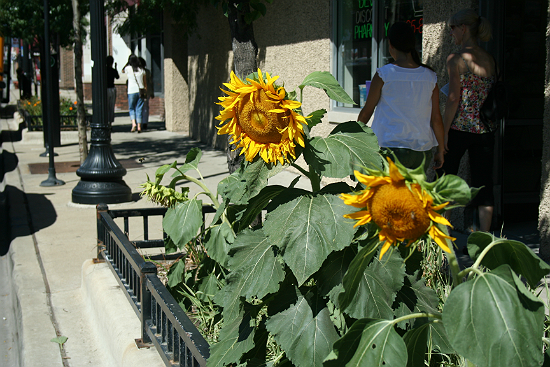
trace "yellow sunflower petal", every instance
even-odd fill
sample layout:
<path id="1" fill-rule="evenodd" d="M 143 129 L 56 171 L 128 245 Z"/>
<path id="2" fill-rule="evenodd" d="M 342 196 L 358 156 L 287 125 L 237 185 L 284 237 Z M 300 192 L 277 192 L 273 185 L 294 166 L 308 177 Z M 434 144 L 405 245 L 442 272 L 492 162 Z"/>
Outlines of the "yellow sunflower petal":
<path id="1" fill-rule="evenodd" d="M 443 232 L 434 224 L 430 227 L 429 231 L 429 235 L 437 244 L 440 248 L 446 252 L 451 253 L 451 251 L 447 244 L 446 238 L 447 239 L 451 239 L 449 240 L 454 241 L 457 239 L 455 238 L 447 235 Z"/>
<path id="2" fill-rule="evenodd" d="M 372 217 L 369 211 L 359 211 L 357 212 L 344 215 L 345 218 L 351 219 L 358 220 L 356 224 L 355 222 L 354 228 L 358 226 L 363 225 L 369 223 L 372 219 Z"/>
<path id="3" fill-rule="evenodd" d="M 430 211 L 428 213 L 431 220 L 437 223 L 439 223 L 450 227 L 453 228 L 451 224 L 446 218 L 432 210 L 428 210 Z"/>
<path id="4" fill-rule="evenodd" d="M 432 210 L 437 211 L 438 211 L 444 208 L 449 204 L 451 203 L 448 202 L 446 202 L 437 206 L 432 206 Z"/>
<path id="5" fill-rule="evenodd" d="M 392 244 L 390 241 L 386 240 L 386 241 L 382 247 L 380 252 L 379 259 L 381 260 L 384 254 L 385 254 Z"/>
<path id="6" fill-rule="evenodd" d="M 389 163 L 390 176 L 393 182 L 405 181 L 404 180 L 404 178 L 401 173 L 400 173 L 398 168 L 388 156 L 387 159 L 387 160 Z"/>
<path id="7" fill-rule="evenodd" d="M 390 177 L 380 176 L 371 176 L 363 174 L 355 169 L 354 174 L 358 181 L 362 183 L 368 187 L 373 187 L 378 186 L 384 184 L 391 183 L 391 179 Z"/>

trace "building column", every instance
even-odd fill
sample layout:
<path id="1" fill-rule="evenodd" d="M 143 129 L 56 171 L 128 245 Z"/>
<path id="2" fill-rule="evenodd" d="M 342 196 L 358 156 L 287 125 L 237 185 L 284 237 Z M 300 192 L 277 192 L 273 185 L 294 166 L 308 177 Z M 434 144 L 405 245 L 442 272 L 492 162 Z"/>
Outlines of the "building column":
<path id="1" fill-rule="evenodd" d="M 176 24 L 168 13 L 164 11 L 164 70 L 165 122 L 166 130 L 176 132 L 182 132 L 189 133 L 189 99 L 188 76 L 188 54 L 187 39 L 181 26 Z"/>

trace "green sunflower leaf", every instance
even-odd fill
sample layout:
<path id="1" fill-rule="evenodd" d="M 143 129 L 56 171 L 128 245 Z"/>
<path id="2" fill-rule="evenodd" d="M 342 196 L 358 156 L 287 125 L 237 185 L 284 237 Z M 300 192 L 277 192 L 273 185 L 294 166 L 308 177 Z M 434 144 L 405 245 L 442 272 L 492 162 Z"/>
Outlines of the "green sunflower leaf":
<path id="1" fill-rule="evenodd" d="M 355 105 L 356 104 L 353 100 L 340 85 L 331 73 L 326 71 L 315 71 L 307 76 L 299 87 L 301 90 L 306 86 L 310 86 L 325 90 L 328 97 L 338 102 Z"/>
<path id="2" fill-rule="evenodd" d="M 307 116 L 305 116 L 306 118 L 307 123 L 307 127 L 309 131 L 315 126 L 320 123 L 322 119 L 327 112 L 325 109 L 321 109 L 311 113 Z"/>
<path id="3" fill-rule="evenodd" d="M 461 284 L 450 293 L 443 310 L 443 321 L 451 344 L 458 353 L 479 366 L 493 367 L 510 366 L 524 367 L 541 365 L 543 361 L 541 336 L 544 328 L 544 306 L 523 284 L 508 265 L 502 265 L 496 269 L 476 276 L 473 280 Z"/>
<path id="4" fill-rule="evenodd" d="M 182 166 L 177 169 L 179 170 L 175 172 L 172 177 L 178 176 L 179 174 L 184 173 L 188 171 L 193 169 L 197 170 L 198 168 L 199 163 L 202 156 L 202 151 L 200 148 L 194 147 L 196 148 L 193 148 L 187 153 L 185 162 Z"/>
<path id="5" fill-rule="evenodd" d="M 364 264 L 369 257 L 363 254 L 366 249 L 362 249 L 357 256 L 357 261 L 353 261 L 343 281 L 345 291 L 339 295 L 339 302 L 341 307 L 344 312 L 353 317 L 358 319 L 365 318 L 371 318 L 392 319 L 394 316 L 392 305 L 396 296 L 396 292 L 403 286 L 405 273 L 405 266 L 401 257 L 398 251 L 393 251 L 390 256 L 386 255 L 381 261 L 376 256 L 367 268 L 364 268 Z"/>
<path id="6" fill-rule="evenodd" d="M 240 303 L 241 297 L 248 299 L 255 297 L 261 299 L 267 294 L 276 292 L 279 288 L 279 284 L 284 278 L 285 274 L 283 270 L 283 265 L 276 255 L 275 250 L 269 240 L 265 235 L 262 230 L 253 231 L 245 230 L 239 234 L 231 248 L 232 255 L 229 261 L 229 268 L 232 270 L 226 280 L 227 284 L 215 298 L 215 302 L 224 307 L 224 318 L 231 318 L 238 314 L 241 306 Z"/>
<path id="7" fill-rule="evenodd" d="M 423 366 L 427 349 L 427 341 L 429 330 L 429 324 L 424 324 L 417 327 L 406 332 L 403 338 L 405 343 L 407 347 L 407 352 L 408 356 L 407 367 L 412 367 Z"/>
<path id="8" fill-rule="evenodd" d="M 185 261 L 181 260 L 179 260 L 169 268 L 169 270 L 167 274 L 168 285 L 170 288 L 174 288 L 185 280 Z"/>
<path id="9" fill-rule="evenodd" d="M 432 192 L 436 205 L 449 201 L 454 202 L 460 205 L 465 205 L 473 199 L 479 190 L 474 188 L 470 188 L 468 184 L 460 177 L 453 175 L 445 175 L 437 180 Z"/>
<path id="10" fill-rule="evenodd" d="M 176 167 L 177 165 L 177 161 L 175 161 L 171 164 L 167 164 L 163 165 L 157 169 L 155 174 L 157 177 L 162 176 L 171 169 Z"/>
<path id="11" fill-rule="evenodd" d="M 163 220 L 163 228 L 167 235 L 171 238 L 173 242 L 180 250 L 184 248 L 184 246 L 196 236 L 203 223 L 202 216 L 202 201 L 198 200 L 188 200 L 168 209 Z"/>
<path id="12" fill-rule="evenodd" d="M 275 165 L 271 164 L 267 164 L 260 158 L 251 163 L 247 162 L 231 175 L 219 182 L 218 187 L 218 192 L 223 198 L 227 199 L 234 204 L 247 204 L 250 199 L 258 194 L 264 187 L 268 185 L 268 179 L 283 171 L 287 167 L 280 164 Z"/>
<path id="13" fill-rule="evenodd" d="M 491 244 L 495 244 L 482 259 L 481 264 L 490 269 L 495 269 L 501 265 L 508 264 L 514 272 L 524 277 L 532 288 L 536 288 L 540 280 L 550 272 L 550 266 L 545 262 L 523 243 L 518 241 L 494 237 L 493 235 L 485 232 L 474 232 L 468 238 L 468 253 L 475 262 L 484 249 Z"/>
<path id="14" fill-rule="evenodd" d="M 345 366 L 368 367 L 376 366 L 395 367 L 406 367 L 408 358 L 407 347 L 404 341 L 394 329 L 393 321 L 389 320 L 365 319 L 357 320 L 346 334 L 334 344 L 334 349 L 330 356 L 324 363 L 324 367 L 338 367 Z"/>
<path id="15" fill-rule="evenodd" d="M 251 317 L 250 313 L 240 313 L 234 318 L 225 320 L 219 336 L 219 342 L 212 345 L 210 349 L 210 356 L 207 361 L 208 367 L 221 367 L 238 363 L 242 355 L 250 350 L 254 347 L 254 341 L 255 329 L 250 326 L 251 321 Z"/>
<path id="16" fill-rule="evenodd" d="M 377 168 L 381 166 L 381 159 L 378 153 L 379 149 L 378 140 L 370 128 L 363 129 L 357 122 L 348 122 L 340 125 L 336 133 L 332 133 L 327 138 L 317 137 L 310 140 L 304 151 L 304 157 L 307 163 L 313 167 L 316 171 L 327 177 L 342 178 L 353 174 L 354 170 L 359 170 L 363 167 L 373 167 Z"/>
<path id="17" fill-rule="evenodd" d="M 431 322 L 429 328 L 429 333 L 428 337 L 432 346 L 432 351 L 435 350 L 441 353 L 448 354 L 455 354 L 456 352 L 451 345 L 443 323 L 441 322 Z"/>
<path id="18" fill-rule="evenodd" d="M 211 272 L 209 275 L 201 279 L 198 283 L 198 292 L 196 292 L 197 298 L 205 302 L 210 302 L 215 296 L 218 292 L 220 287 L 219 286 L 219 281 L 214 272 Z"/>
<path id="19" fill-rule="evenodd" d="M 270 317 L 266 322 L 266 328 L 274 337 L 276 341 L 286 353 L 287 357 L 297 366 L 322 366 L 324 360 L 328 355 L 332 349 L 333 344 L 338 338 L 334 325 L 330 319 L 330 315 L 326 306 L 315 314 L 304 296 L 299 295 L 297 302 L 289 308 L 282 312 Z"/>
<path id="20" fill-rule="evenodd" d="M 209 256 L 223 266 L 227 268 L 229 259 L 228 253 L 231 245 L 235 239 L 233 231 L 227 222 L 222 222 L 221 224 L 212 226 L 207 233 L 206 238 L 205 247 Z"/>
<path id="21" fill-rule="evenodd" d="M 275 198 L 279 195 L 287 190 L 287 188 L 283 186 L 277 185 L 270 185 L 263 188 L 259 194 L 252 198 L 246 206 L 244 212 L 241 217 L 239 221 L 239 226 L 237 232 L 241 231 L 248 227 L 261 212 L 267 206 L 271 200 Z"/>
<path id="22" fill-rule="evenodd" d="M 348 246 L 342 250 L 330 254 L 318 272 L 316 278 L 318 281 L 320 291 L 322 295 L 328 295 L 333 293 L 334 288 L 342 284 L 342 280 L 350 265 L 350 264 L 357 254 L 357 249 L 352 246 Z M 336 301 L 337 301 L 337 297 L 330 297 Z"/>
<path id="23" fill-rule="evenodd" d="M 272 243 L 283 251 L 283 258 L 292 271 L 300 286 L 314 273 L 318 270 L 331 252 L 340 250 L 347 246 L 351 243 L 355 231 L 353 227 L 354 221 L 346 219 L 342 215 L 349 213 L 349 209 L 337 195 L 304 195 L 278 207 L 267 215 L 264 225 L 264 231 Z"/>
<path id="24" fill-rule="evenodd" d="M 399 304 L 403 305 L 402 313 L 396 313 L 396 317 L 404 316 L 404 315 L 412 313 L 424 313 L 439 314 L 438 306 L 439 300 L 434 290 L 426 286 L 424 279 L 416 279 L 416 276 L 406 274 L 405 276 L 403 285 L 397 293 L 394 303 L 394 305 Z M 405 330 L 407 322 L 404 322 L 405 323 L 398 326 Z M 414 319 L 408 321 L 411 322 L 419 319 Z"/>

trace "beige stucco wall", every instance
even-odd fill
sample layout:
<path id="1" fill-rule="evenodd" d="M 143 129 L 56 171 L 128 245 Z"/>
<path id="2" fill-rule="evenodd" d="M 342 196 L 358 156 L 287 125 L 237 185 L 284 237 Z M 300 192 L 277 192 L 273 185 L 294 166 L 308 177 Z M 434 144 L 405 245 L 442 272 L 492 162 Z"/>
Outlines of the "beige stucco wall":
<path id="1" fill-rule="evenodd" d="M 168 13 L 165 13 L 164 26 L 164 50 L 165 54 L 164 63 L 164 80 L 165 102 L 165 122 L 167 131 L 175 131 L 189 133 L 189 97 L 187 55 L 187 39 L 183 37 L 183 29 L 174 23 Z"/>
<path id="2" fill-rule="evenodd" d="M 280 75 L 279 82 L 284 84 L 288 90 L 294 90 L 310 72 L 317 70 L 330 71 L 330 0 L 305 0 L 298 2 L 291 0 L 281 0 L 268 5 L 266 16 L 254 22 L 254 31 L 258 49 L 258 66 L 272 75 Z M 225 148 L 227 142 L 225 138 L 216 135 L 216 117 L 220 109 L 215 103 L 221 94 L 219 87 L 228 80 L 232 65 L 231 37 L 228 22 L 219 9 L 207 7 L 199 14 L 199 28 L 197 34 L 189 39 L 189 96 L 190 113 L 189 132 L 191 136 L 216 148 Z M 310 87 L 304 90 L 303 101 L 305 114 L 321 108 L 329 109 L 329 101 L 324 92 Z M 327 130 L 322 123 L 316 130 L 321 131 Z"/>
<path id="3" fill-rule="evenodd" d="M 544 94 L 545 98 L 543 122 L 543 146 L 541 172 L 541 191 L 539 211 L 539 222 L 538 227 L 540 235 L 540 244 L 539 255 L 546 261 L 550 261 L 550 148 L 549 144 L 550 140 L 550 66 L 548 60 L 550 60 L 550 5 L 548 11 L 548 21 L 546 35 L 546 60 L 545 83 Z"/>

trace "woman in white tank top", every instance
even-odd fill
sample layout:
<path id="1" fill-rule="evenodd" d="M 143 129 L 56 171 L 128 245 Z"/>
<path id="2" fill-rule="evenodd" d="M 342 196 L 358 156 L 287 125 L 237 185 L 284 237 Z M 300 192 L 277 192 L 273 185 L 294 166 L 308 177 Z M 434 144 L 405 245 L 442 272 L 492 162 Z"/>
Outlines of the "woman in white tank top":
<path id="1" fill-rule="evenodd" d="M 378 69 L 372 80 L 366 103 L 359 114 L 358 121 L 367 123 L 373 115 L 372 128 L 377 137 L 381 148 L 388 148 L 389 152 L 385 153 L 392 158 L 394 154 L 404 166 L 413 169 L 421 165 L 424 159 L 424 170 L 428 168 L 432 158 L 432 147 L 438 147 L 434 157 L 434 168 L 440 168 L 444 161 L 444 132 L 441 114 L 439 108 L 439 90 L 437 84 L 437 75 L 429 68 L 422 65 L 415 47 L 414 31 L 410 25 L 404 22 L 397 22 L 389 29 L 388 36 L 390 44 L 389 51 L 395 61 Z"/>

